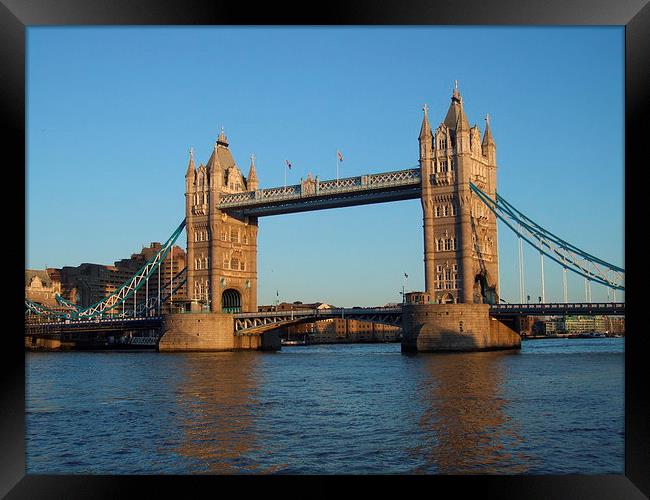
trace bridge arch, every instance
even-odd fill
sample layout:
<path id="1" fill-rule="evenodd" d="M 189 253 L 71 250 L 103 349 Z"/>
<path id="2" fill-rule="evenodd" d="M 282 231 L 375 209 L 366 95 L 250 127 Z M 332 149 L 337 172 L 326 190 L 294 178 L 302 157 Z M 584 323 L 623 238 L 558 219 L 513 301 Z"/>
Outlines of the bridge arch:
<path id="1" fill-rule="evenodd" d="M 241 295 L 239 291 L 235 289 L 231 288 L 223 291 L 221 301 L 221 306 L 222 312 L 227 313 L 240 313 L 242 308 L 242 304 Z"/>
<path id="2" fill-rule="evenodd" d="M 444 304 L 451 304 L 455 302 L 454 299 L 453 295 L 451 293 L 447 293 L 441 297 L 441 303 Z"/>

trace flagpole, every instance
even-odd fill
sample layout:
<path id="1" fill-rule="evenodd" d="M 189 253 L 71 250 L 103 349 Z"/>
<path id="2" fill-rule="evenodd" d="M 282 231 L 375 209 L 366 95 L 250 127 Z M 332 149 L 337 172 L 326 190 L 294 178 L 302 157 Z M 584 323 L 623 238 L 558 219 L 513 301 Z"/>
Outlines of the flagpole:
<path id="1" fill-rule="evenodd" d="M 336 182 L 338 188 L 339 182 L 339 162 L 340 164 L 339 157 L 339 153 L 337 149 L 337 159 L 336 176 Z"/>
<path id="2" fill-rule="evenodd" d="M 287 170 L 288 166 L 285 161 L 284 184 L 284 188 L 286 193 L 287 181 Z"/>

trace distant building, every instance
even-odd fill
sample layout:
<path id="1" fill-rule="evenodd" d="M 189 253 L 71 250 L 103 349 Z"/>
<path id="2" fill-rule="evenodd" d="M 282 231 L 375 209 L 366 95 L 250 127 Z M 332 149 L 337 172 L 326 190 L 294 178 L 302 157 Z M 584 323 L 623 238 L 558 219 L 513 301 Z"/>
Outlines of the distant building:
<path id="1" fill-rule="evenodd" d="M 58 306 L 55 296 L 61 293 L 61 284 L 57 275 L 52 276 L 47 270 L 25 270 L 25 298 L 43 305 L 50 308 L 54 308 Z"/>
<path id="2" fill-rule="evenodd" d="M 625 318 L 616 316 L 554 316 L 540 318 L 535 324 L 533 328 L 540 335 L 573 335 L 591 332 L 607 333 L 614 334 L 624 334 L 625 330 Z"/>
<path id="3" fill-rule="evenodd" d="M 565 326 L 564 327 L 564 331 L 569 334 L 578 334 L 590 332 L 603 332 L 607 331 L 607 322 L 605 316 L 566 316 L 564 319 Z"/>
<path id="4" fill-rule="evenodd" d="M 90 263 L 84 263 L 76 267 L 68 266 L 59 269 L 55 268 L 50 268 L 40 273 L 46 273 L 54 282 L 58 282 L 58 288 L 56 293 L 60 293 L 62 297 L 83 307 L 88 307 L 117 291 L 126 283 L 161 249 L 161 243 L 153 242 L 147 247 L 143 247 L 139 253 L 135 253 L 129 258 L 116 261 L 113 266 Z M 184 250 L 178 246 L 174 246 L 170 251 L 160 267 L 161 285 L 163 287 L 170 282 L 170 278 L 174 277 L 186 266 L 186 255 Z M 124 302 L 123 308 L 119 306 L 108 314 L 120 314 L 122 309 L 130 310 L 144 302 L 146 296 L 152 297 L 158 294 L 158 271 L 149 280 L 148 284 L 141 287 L 136 296 L 132 296 Z M 185 285 L 174 293 L 174 299 L 181 301 L 185 296 Z M 42 275 L 38 278 L 42 282 Z M 161 294 L 165 295 L 164 289 Z"/>

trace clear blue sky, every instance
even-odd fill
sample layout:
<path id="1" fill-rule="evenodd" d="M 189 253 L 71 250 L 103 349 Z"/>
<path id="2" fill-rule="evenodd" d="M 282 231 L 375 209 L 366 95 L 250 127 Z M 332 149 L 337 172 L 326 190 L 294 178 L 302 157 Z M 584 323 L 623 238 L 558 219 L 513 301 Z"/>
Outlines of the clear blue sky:
<path id="1" fill-rule="evenodd" d="M 489 113 L 497 148 L 498 192 L 531 218 L 582 249 L 624 268 L 624 27 L 444 27 L 348 27 L 342 28 L 164 27 L 30 27 L 27 31 L 27 82 L 26 267 L 34 269 L 92 262 L 110 265 L 153 241 L 165 241 L 184 216 L 184 180 L 189 148 L 194 146 L 196 161 L 206 163 L 222 124 L 237 164 L 247 176 L 250 154 L 254 152 L 261 188 L 284 184 L 284 159 L 293 162 L 287 183 L 296 183 L 310 171 L 322 179 L 336 177 L 336 149 L 343 151 L 342 177 L 418 166 L 418 138 L 423 104 L 428 103 L 433 127 L 443 120 L 457 78 L 469 120 L 483 130 L 485 113 Z M 343 306 L 376 305 L 400 301 L 403 273 L 408 273 L 408 290 L 424 289 L 422 215 L 419 200 L 259 218 L 258 304 L 272 304 L 278 291 L 281 300 L 323 301 Z M 499 226 L 502 296 L 511 301 L 519 300 L 517 242 L 504 225 Z M 539 255 L 529 247 L 526 251 L 526 290 L 536 301 L 540 288 Z M 547 260 L 545 267 L 547 301 L 562 299 L 561 268 Z M 568 281 L 571 300 L 584 300 L 584 279 L 574 276 Z M 604 287 L 592 285 L 593 300 L 607 299 Z"/>

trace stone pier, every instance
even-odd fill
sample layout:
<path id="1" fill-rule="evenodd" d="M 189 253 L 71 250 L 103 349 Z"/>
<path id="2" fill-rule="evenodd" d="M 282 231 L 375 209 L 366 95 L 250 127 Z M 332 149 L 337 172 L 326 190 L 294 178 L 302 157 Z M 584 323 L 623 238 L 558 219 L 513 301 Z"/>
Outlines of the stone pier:
<path id="1" fill-rule="evenodd" d="M 510 349 L 521 349 L 521 337 L 513 330 L 512 325 L 507 325 L 489 315 L 489 305 L 485 304 L 404 304 L 402 316 L 402 344 L 401 348 L 403 352 L 457 352 Z"/>
<path id="2" fill-rule="evenodd" d="M 209 351 L 263 350 L 268 351 L 280 350 L 280 340 L 277 333 L 271 332 L 243 335 L 236 335 L 234 328 L 234 317 L 229 313 L 198 313 L 168 314 L 164 316 L 163 325 L 163 333 L 159 342 L 158 352 Z"/>

